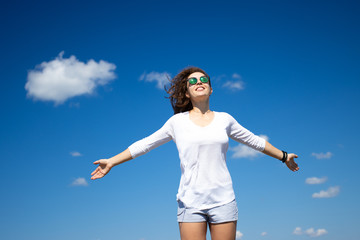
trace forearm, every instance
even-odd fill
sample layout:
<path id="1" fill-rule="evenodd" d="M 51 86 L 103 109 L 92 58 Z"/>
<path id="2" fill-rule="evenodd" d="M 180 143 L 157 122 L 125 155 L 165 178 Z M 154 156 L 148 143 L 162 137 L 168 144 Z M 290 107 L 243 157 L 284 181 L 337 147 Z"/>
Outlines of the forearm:
<path id="1" fill-rule="evenodd" d="M 283 157 L 283 152 L 272 145 L 267 141 L 265 143 L 265 150 L 264 148 L 263 153 L 267 155 L 275 158 L 281 160 Z"/>
<path id="2" fill-rule="evenodd" d="M 117 155 L 110 158 L 109 157 L 109 161 L 112 166 L 115 166 L 130 160 L 132 159 L 131 153 L 130 153 L 129 149 L 126 149 L 126 150 L 122 152 Z"/>

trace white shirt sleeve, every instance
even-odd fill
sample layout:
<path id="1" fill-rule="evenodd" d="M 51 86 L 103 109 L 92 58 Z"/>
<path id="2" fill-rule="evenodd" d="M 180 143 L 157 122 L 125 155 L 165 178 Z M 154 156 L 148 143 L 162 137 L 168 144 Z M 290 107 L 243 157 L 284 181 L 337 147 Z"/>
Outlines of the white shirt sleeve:
<path id="1" fill-rule="evenodd" d="M 171 117 L 160 129 L 149 136 L 131 144 L 128 148 L 131 154 L 132 158 L 135 158 L 142 155 L 159 146 L 168 142 L 173 139 L 173 133 Z"/>
<path id="2" fill-rule="evenodd" d="M 230 130 L 229 137 L 234 140 L 238 142 L 242 143 L 258 151 L 263 151 L 265 148 L 265 139 L 262 138 L 254 134 L 253 133 L 242 126 L 230 115 L 227 116 L 229 116 L 230 126 Z"/>

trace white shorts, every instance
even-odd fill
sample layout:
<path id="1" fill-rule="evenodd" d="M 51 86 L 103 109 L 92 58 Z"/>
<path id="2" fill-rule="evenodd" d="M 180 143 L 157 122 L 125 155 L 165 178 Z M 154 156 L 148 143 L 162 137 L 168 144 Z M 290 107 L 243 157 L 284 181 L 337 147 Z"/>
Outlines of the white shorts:
<path id="1" fill-rule="evenodd" d="M 230 222 L 238 220 L 238 210 L 236 201 L 235 199 L 227 204 L 215 207 L 210 209 L 200 210 L 193 208 L 186 208 L 182 202 L 178 200 L 178 209 L 177 218 L 178 222 L 200 222 L 219 223 Z"/>

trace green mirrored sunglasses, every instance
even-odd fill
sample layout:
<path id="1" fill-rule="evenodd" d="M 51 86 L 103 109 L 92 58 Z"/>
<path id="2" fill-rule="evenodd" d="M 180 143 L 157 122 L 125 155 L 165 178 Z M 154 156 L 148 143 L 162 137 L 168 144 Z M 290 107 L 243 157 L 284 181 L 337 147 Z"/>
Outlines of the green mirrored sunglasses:
<path id="1" fill-rule="evenodd" d="M 194 77 L 193 78 L 189 78 L 188 81 L 190 86 L 193 85 L 195 85 L 197 83 L 198 79 Z M 205 76 L 201 76 L 203 77 L 200 77 L 200 81 L 203 83 L 205 83 L 209 82 L 209 78 Z"/>

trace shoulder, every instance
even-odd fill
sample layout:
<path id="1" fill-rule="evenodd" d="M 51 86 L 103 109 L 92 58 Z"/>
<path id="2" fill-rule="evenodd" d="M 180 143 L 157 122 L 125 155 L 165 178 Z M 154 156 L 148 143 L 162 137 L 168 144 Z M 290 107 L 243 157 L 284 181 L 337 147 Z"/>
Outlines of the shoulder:
<path id="1" fill-rule="evenodd" d="M 188 116 L 188 112 L 183 112 L 175 114 L 168 119 L 168 122 L 177 122 L 182 120 L 186 117 Z"/>
<path id="2" fill-rule="evenodd" d="M 225 112 L 215 112 L 218 117 L 224 120 L 229 121 L 233 121 L 234 119 L 231 115 Z"/>

